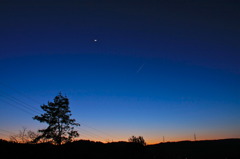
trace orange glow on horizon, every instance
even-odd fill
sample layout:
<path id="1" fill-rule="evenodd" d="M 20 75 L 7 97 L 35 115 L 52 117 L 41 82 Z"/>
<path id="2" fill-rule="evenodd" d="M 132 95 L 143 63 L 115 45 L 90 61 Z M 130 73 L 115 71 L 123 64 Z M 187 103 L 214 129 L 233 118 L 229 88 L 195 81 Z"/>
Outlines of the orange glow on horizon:
<path id="1" fill-rule="evenodd" d="M 173 134 L 169 134 L 164 136 L 149 136 L 145 134 L 146 135 L 134 135 L 137 136 L 143 136 L 147 144 L 148 145 L 157 144 L 165 142 L 170 142 L 189 141 L 195 141 L 194 134 L 180 134 L 177 136 Z M 86 134 L 81 134 L 80 132 L 80 137 L 79 137 L 74 140 L 88 140 L 98 142 L 108 143 L 115 142 L 123 141 L 127 142 L 131 135 L 126 135 L 128 134 L 122 135 L 113 135 L 117 137 L 115 138 L 99 138 L 97 136 L 93 137 L 89 136 Z M 196 132 L 196 141 L 207 140 L 230 139 L 228 138 L 240 138 L 240 135 L 236 133 L 234 134 L 230 134 L 226 133 L 216 134 L 213 132 L 208 134 L 204 133 L 201 133 L 197 134 Z M 0 139 L 7 140 L 9 141 L 10 139 L 11 134 L 4 133 L 0 133 Z"/>
<path id="2" fill-rule="evenodd" d="M 147 144 L 148 145 L 152 145 L 161 143 L 171 142 L 189 141 L 194 141 L 194 139 L 177 138 L 165 139 L 165 141 L 163 142 L 163 138 L 162 140 L 150 139 L 144 138 Z M 127 140 L 126 138 L 121 140 L 122 139 L 118 140 L 106 140 L 102 139 L 98 140 L 97 139 L 82 137 L 84 138 L 77 138 L 74 140 L 90 140 L 90 141 L 106 143 L 117 142 L 121 141 L 128 142 L 128 138 Z M 230 139 L 231 138 L 240 138 L 240 137 L 215 137 L 209 136 L 209 137 L 197 139 L 196 141 L 211 140 Z M 5 135 L 0 135 L 0 139 L 6 140 L 9 141 L 10 139 L 10 134 L 8 137 Z"/>

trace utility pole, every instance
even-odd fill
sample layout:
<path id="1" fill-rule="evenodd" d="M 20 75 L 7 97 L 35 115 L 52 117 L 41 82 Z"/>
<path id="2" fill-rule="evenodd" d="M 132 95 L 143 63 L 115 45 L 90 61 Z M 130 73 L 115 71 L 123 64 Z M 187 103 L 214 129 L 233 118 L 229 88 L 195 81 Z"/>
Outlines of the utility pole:
<path id="1" fill-rule="evenodd" d="M 165 137 L 163 135 L 163 144 L 165 141 Z"/>
<path id="2" fill-rule="evenodd" d="M 194 132 L 194 141 L 196 141 L 196 134 Z"/>

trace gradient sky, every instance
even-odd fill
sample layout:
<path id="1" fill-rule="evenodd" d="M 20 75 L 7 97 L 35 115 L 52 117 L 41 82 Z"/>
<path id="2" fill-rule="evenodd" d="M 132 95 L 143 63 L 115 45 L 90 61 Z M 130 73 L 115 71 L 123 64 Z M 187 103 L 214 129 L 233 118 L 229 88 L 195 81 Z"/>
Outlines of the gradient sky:
<path id="1" fill-rule="evenodd" d="M 240 132 L 240 20 L 240 1 L 182 0 L 175 1 L 147 0 L 107 0 L 52 1 L 48 0 L 22 1 L 1 0 L 0 6 L 0 136 L 5 137 L 25 127 L 29 129 L 36 130 L 44 126 L 31 118 L 39 113 L 40 105 L 52 100 L 60 91 L 70 99 L 70 106 L 73 116 L 82 125 L 79 129 L 80 138 L 93 140 L 110 141 L 127 140 L 131 135 L 143 136 L 148 143 L 154 143 L 161 142 L 164 135 L 166 141 L 193 140 L 194 132 L 199 139 L 240 138 Z"/>

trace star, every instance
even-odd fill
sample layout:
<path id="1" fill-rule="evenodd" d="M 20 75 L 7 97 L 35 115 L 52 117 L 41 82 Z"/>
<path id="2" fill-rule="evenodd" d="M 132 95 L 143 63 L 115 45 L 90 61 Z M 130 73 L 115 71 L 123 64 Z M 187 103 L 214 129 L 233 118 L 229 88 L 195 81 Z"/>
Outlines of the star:
<path id="1" fill-rule="evenodd" d="M 98 42 L 98 40 L 96 39 L 92 40 L 95 42 Z"/>

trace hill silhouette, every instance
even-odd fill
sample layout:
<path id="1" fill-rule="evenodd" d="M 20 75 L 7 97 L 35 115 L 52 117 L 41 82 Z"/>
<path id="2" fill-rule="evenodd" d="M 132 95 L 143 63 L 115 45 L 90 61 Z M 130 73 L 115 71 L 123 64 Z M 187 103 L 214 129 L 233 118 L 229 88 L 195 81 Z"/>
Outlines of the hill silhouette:
<path id="1" fill-rule="evenodd" d="M 0 145 L 1 155 L 5 158 L 25 158 L 29 159 L 32 158 L 36 159 L 51 158 L 90 158 L 118 159 L 122 158 L 127 159 L 203 159 L 214 159 L 212 158 L 221 159 L 240 159 L 240 153 L 239 149 L 240 145 L 240 139 L 225 139 L 223 140 L 217 140 L 195 141 L 188 141 L 174 142 L 162 143 L 153 145 L 143 146 L 139 144 L 126 142 L 119 142 L 107 143 L 95 142 L 87 140 L 82 140 L 76 141 L 62 145 L 54 145 L 46 143 L 42 144 L 26 144 L 14 143 L 3 140 L 0 140 Z"/>

